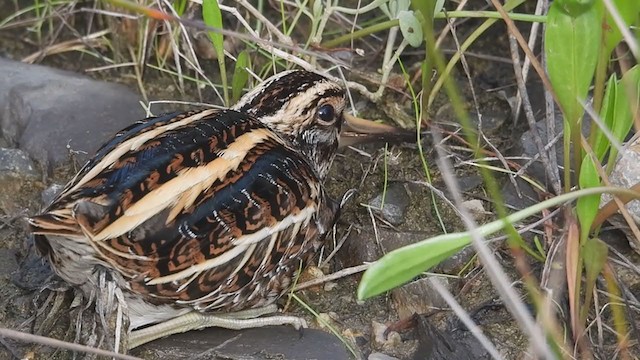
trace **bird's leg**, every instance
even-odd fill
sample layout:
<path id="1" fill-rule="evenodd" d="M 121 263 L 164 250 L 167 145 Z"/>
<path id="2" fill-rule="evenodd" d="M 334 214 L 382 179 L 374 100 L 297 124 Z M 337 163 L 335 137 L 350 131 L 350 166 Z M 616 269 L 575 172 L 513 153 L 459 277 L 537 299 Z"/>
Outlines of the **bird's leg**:
<path id="1" fill-rule="evenodd" d="M 210 327 L 217 327 L 237 330 L 262 327 L 267 326 L 292 325 L 297 329 L 308 327 L 304 319 L 292 316 L 281 316 L 281 315 L 258 318 L 259 316 L 276 312 L 278 307 L 275 304 L 261 308 L 251 309 L 232 313 L 216 314 L 205 314 L 197 311 L 193 311 L 170 320 L 138 330 L 132 331 L 129 337 L 129 350 L 151 341 L 174 334 Z"/>

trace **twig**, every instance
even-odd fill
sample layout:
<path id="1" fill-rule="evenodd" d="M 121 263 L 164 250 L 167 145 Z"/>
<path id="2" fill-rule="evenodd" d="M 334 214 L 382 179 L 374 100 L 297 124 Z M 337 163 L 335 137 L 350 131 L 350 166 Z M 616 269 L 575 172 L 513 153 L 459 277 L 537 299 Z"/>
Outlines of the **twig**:
<path id="1" fill-rule="evenodd" d="M 343 269 L 334 273 L 327 275 L 311 280 L 307 281 L 296 286 L 293 291 L 296 291 L 311 287 L 327 282 L 335 280 L 358 273 L 362 272 L 366 270 L 370 267 L 371 263 L 367 263 L 360 265 Z"/>
<path id="2" fill-rule="evenodd" d="M 43 345 L 56 348 L 60 348 L 69 350 L 110 357 L 122 360 L 143 360 L 140 358 L 124 354 L 120 354 L 107 350 L 89 347 L 84 345 L 71 343 L 51 338 L 22 332 L 4 328 L 0 328 L 0 337 L 11 338 L 15 340 Z"/>
<path id="3" fill-rule="evenodd" d="M 548 155 L 537 128 L 537 123 L 536 123 L 523 76 L 522 68 L 520 64 L 520 58 L 518 46 L 515 37 L 510 34 L 509 37 L 509 41 L 511 53 L 514 62 L 513 64 L 516 80 L 518 87 L 529 128 L 543 164 L 546 170 L 547 175 L 556 194 L 560 194 L 562 192 L 560 180 L 556 169 L 552 168 L 551 167 Z"/>

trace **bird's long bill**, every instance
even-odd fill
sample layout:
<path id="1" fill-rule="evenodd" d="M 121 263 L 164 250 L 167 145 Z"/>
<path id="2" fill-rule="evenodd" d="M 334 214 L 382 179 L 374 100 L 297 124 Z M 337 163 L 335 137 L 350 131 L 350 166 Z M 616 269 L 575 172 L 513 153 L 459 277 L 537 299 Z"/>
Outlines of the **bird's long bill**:
<path id="1" fill-rule="evenodd" d="M 344 115 L 344 122 L 340 137 L 339 147 L 343 147 L 372 142 L 413 142 L 416 138 L 416 132 L 412 130 L 401 129 L 393 126 L 372 121 L 356 117 L 346 113 Z"/>

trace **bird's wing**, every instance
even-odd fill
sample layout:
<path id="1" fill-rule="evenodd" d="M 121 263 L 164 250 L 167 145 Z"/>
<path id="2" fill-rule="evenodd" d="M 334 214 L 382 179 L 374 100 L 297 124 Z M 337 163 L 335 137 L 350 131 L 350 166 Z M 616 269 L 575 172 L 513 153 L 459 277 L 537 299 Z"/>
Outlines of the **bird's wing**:
<path id="1" fill-rule="evenodd" d="M 259 122 L 248 116 L 234 111 L 207 110 L 148 119 L 123 131 L 99 150 L 95 158 L 88 163 L 43 214 L 29 219 L 35 235 L 60 235 L 90 243 L 96 250 L 96 255 L 132 280 L 136 291 L 160 298 L 171 298 L 187 302 L 205 297 L 216 291 L 234 294 L 257 277 L 290 269 L 289 262 L 313 246 L 332 225 L 336 208 L 327 197 L 312 168 L 302 156 L 287 146 Z"/>

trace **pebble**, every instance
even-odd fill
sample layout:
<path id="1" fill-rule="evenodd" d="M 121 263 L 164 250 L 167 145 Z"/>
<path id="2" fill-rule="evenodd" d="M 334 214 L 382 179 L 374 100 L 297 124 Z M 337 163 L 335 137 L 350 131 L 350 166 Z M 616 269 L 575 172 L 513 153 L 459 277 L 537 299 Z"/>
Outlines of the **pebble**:
<path id="1" fill-rule="evenodd" d="M 369 201 L 369 205 L 375 213 L 381 215 L 383 219 L 395 226 L 402 224 L 405 220 L 407 207 L 410 205 L 410 198 L 403 183 L 395 182 L 389 185 L 385 191 L 377 195 L 376 197 Z"/>
<path id="2" fill-rule="evenodd" d="M 402 339 L 399 333 L 394 331 L 388 331 L 388 327 L 384 324 L 372 320 L 372 330 L 371 335 L 372 339 L 372 344 L 375 348 L 380 350 L 391 349 L 395 348 L 402 343 Z"/>

